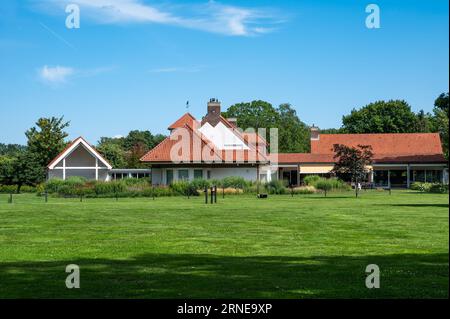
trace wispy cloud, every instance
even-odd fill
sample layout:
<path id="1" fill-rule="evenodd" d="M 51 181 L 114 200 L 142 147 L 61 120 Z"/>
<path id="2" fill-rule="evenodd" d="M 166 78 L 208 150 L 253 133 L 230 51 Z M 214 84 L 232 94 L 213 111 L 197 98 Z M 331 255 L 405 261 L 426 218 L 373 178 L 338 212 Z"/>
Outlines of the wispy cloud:
<path id="1" fill-rule="evenodd" d="M 54 66 L 52 67 L 50 66 L 45 65 L 39 69 L 38 70 L 38 74 L 41 80 L 48 83 L 54 83 L 52 84 L 62 83 L 66 82 L 68 78 L 74 74 L 74 69 L 70 67 L 58 66 Z"/>
<path id="2" fill-rule="evenodd" d="M 69 79 L 77 77 L 89 77 L 104 73 L 110 71 L 114 69 L 114 67 L 101 67 L 89 69 L 76 69 L 72 67 L 64 66 L 58 66 L 60 65 L 52 66 L 45 65 L 37 69 L 39 79 L 45 83 L 53 85 L 59 85 L 68 82 Z"/>
<path id="3" fill-rule="evenodd" d="M 280 19 L 264 9 L 226 5 L 213 1 L 205 2 L 204 4 L 180 5 L 170 5 L 158 6 L 147 3 L 141 0 L 45 0 L 46 5 L 62 7 L 69 3 L 74 3 L 79 5 L 82 18 L 88 18 L 91 20 L 102 23 L 154 23 L 170 25 L 216 33 L 233 36 L 248 36 L 266 33 L 274 30 L 274 26 L 282 22 Z"/>
<path id="4" fill-rule="evenodd" d="M 164 68 L 158 68 L 152 69 L 151 68 L 150 73 L 174 73 L 178 72 L 185 73 L 191 73 L 200 72 L 202 68 L 198 67 L 166 67 Z"/>

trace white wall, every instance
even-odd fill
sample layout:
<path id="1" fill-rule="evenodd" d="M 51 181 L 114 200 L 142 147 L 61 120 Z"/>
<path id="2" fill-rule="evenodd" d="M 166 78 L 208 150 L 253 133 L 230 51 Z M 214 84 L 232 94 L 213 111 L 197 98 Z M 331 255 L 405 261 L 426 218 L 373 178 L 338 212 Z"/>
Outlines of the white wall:
<path id="1" fill-rule="evenodd" d="M 207 122 L 199 130 L 208 140 L 212 141 L 217 148 L 221 150 L 231 150 L 240 149 L 247 150 L 250 148 L 238 137 L 237 137 L 235 133 L 221 122 L 220 122 L 214 127 Z"/>

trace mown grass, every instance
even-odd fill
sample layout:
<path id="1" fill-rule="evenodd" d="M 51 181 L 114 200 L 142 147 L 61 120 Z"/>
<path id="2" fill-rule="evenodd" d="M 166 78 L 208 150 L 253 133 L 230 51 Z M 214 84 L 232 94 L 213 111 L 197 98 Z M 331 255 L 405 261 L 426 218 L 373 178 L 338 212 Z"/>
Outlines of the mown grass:
<path id="1" fill-rule="evenodd" d="M 50 198 L 48 203 L 34 195 L 15 195 L 13 204 L 7 204 L 7 195 L 0 195 L 0 298 L 208 298 L 448 298 L 449 195 L 393 191 L 391 196 L 386 192 L 367 191 L 357 200 L 352 193 L 329 194 L 327 199 L 320 195 L 272 196 L 265 200 L 243 195 L 218 198 L 218 203 L 205 205 L 203 197 L 178 197 L 150 199 L 84 199 L 82 203 L 77 199 Z M 65 266 L 76 263 L 81 269 L 81 289 L 68 290 L 65 286 Z M 368 264 L 378 264 L 381 272 L 381 289 L 365 288 L 365 269 Z"/>

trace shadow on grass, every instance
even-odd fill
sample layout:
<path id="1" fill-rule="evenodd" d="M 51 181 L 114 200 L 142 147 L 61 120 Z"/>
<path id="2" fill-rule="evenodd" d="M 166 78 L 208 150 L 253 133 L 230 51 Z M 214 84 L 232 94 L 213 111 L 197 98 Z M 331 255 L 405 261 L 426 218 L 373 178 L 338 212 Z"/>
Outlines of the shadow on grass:
<path id="1" fill-rule="evenodd" d="M 114 259 L 79 259 L 55 261 L 29 262 L 0 262 L 0 298 L 177 298 L 347 298 L 448 298 L 448 254 L 412 254 L 373 256 L 295 257 L 271 256 L 240 257 L 186 254 L 147 254 L 124 260 Z M 81 288 L 68 290 L 65 286 L 65 267 L 69 264 L 76 264 L 80 266 L 81 280 Z M 380 267 L 381 277 L 381 289 L 366 289 L 365 284 L 365 267 L 373 263 Z"/>

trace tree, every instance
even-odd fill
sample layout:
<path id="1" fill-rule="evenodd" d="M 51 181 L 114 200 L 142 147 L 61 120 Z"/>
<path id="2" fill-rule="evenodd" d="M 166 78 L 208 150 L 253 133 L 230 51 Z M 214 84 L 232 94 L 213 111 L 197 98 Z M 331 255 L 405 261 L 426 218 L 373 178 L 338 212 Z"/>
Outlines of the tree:
<path id="1" fill-rule="evenodd" d="M 279 115 L 279 139 L 278 143 L 283 152 L 309 152 L 310 148 L 310 129 L 305 123 L 301 122 L 297 115 L 295 110 L 291 106 L 290 104 L 281 104 L 277 110 Z"/>
<path id="2" fill-rule="evenodd" d="M 132 147 L 130 151 L 127 152 L 127 162 L 128 168 L 142 168 L 146 165 L 140 162 L 140 158 L 146 154 L 148 150 L 148 147 L 142 143 L 137 143 Z"/>
<path id="3" fill-rule="evenodd" d="M 144 131 L 134 130 L 129 132 L 127 136 L 124 139 L 124 149 L 128 151 L 130 150 L 137 145 L 139 145 L 142 147 L 146 148 L 147 150 L 153 148 L 155 145 L 153 136 L 150 131 Z"/>
<path id="4" fill-rule="evenodd" d="M 351 181 L 355 184 L 355 189 L 356 197 L 358 197 L 358 185 L 366 176 L 368 172 L 367 166 L 372 164 L 373 153 L 372 152 L 372 147 L 369 145 L 360 145 L 356 148 L 340 144 L 336 144 L 333 146 L 335 154 L 334 158 L 336 162 L 332 171 L 333 173 L 338 174 L 346 174 L 350 175 Z"/>
<path id="5" fill-rule="evenodd" d="M 16 158 L 14 157 L 4 156 L 0 156 L 0 184 L 9 185 L 10 185 L 14 183 L 14 165 Z"/>
<path id="6" fill-rule="evenodd" d="M 417 118 L 415 113 L 411 111 L 410 105 L 405 100 L 391 100 L 387 101 L 379 101 L 369 104 L 358 110 L 354 109 L 352 110 L 350 115 L 344 116 L 342 120 L 343 124 L 342 128 L 345 133 L 406 133 L 415 132 L 417 128 Z"/>
<path id="7" fill-rule="evenodd" d="M 54 158 L 63 150 L 66 145 L 65 138 L 69 135 L 63 130 L 68 127 L 70 123 L 64 121 L 63 117 L 60 118 L 52 117 L 50 118 L 40 118 L 36 123 L 36 127 L 30 128 L 25 134 L 28 139 L 28 151 L 35 154 L 37 162 L 41 167 L 46 167 L 50 162 Z"/>
<path id="8" fill-rule="evenodd" d="M 435 117 L 436 128 L 440 134 L 444 153 L 447 160 L 449 159 L 449 93 L 442 93 L 435 101 L 434 105 L 435 105 L 433 112 Z"/>
<path id="9" fill-rule="evenodd" d="M 252 127 L 256 131 L 260 128 L 270 129 L 271 128 L 278 128 L 278 140 L 279 152 L 305 152 L 309 151 L 309 129 L 298 117 L 295 110 L 288 104 L 281 104 L 276 110 L 270 103 L 259 100 L 248 103 L 240 103 L 230 106 L 227 111 L 222 114 L 228 118 L 237 118 L 237 123 L 238 127 L 244 130 Z M 269 143 L 270 143 L 270 136 L 266 136 Z"/>
<path id="10" fill-rule="evenodd" d="M 126 166 L 125 152 L 121 147 L 119 144 L 115 143 L 110 140 L 108 141 L 103 140 L 103 141 L 97 148 L 97 149 L 108 161 L 114 168 L 125 168 Z"/>
<path id="11" fill-rule="evenodd" d="M 42 157 L 35 153 L 28 150 L 28 151 L 22 153 L 15 159 L 13 164 L 14 176 L 13 182 L 18 185 L 17 192 L 19 193 L 22 185 L 35 185 L 44 181 L 45 179 L 45 168 L 41 164 Z"/>
<path id="12" fill-rule="evenodd" d="M 330 180 L 326 179 L 323 178 L 323 179 L 318 180 L 317 184 L 316 182 L 316 188 L 320 190 L 324 191 L 324 196 L 327 197 L 327 193 L 331 190 L 332 190 L 333 186 L 332 182 Z"/>
<path id="13" fill-rule="evenodd" d="M 20 153 L 26 150 L 26 146 L 17 144 L 6 144 L 0 143 L 0 156 L 4 155 L 9 156 L 16 156 Z"/>

